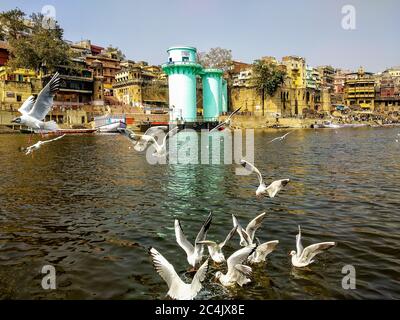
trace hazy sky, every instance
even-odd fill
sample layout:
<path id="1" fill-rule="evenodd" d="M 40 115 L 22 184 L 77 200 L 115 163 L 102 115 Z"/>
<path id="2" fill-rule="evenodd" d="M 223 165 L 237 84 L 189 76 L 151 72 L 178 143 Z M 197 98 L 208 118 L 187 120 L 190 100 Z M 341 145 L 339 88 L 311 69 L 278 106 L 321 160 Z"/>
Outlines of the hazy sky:
<path id="1" fill-rule="evenodd" d="M 394 65 L 400 65 L 400 43 L 399 39 L 400 23 L 400 0 L 313 0 L 305 1 L 281 0 L 277 1 L 259 0 L 86 0 L 7 0 L 0 3 L 0 10 L 6 10 L 17 7 L 28 13 L 41 11 L 44 5 L 53 5 L 56 10 L 56 18 L 64 29 L 66 39 L 74 41 L 91 38 L 93 44 L 104 46 L 111 44 L 120 47 L 129 58 L 135 60 L 145 60 L 153 64 L 159 64 L 166 61 L 166 48 L 175 45 L 193 45 L 203 52 L 215 46 L 231 49 L 235 59 L 250 63 L 255 59 L 262 56 L 275 56 L 279 59 L 285 55 L 299 55 L 305 57 L 308 64 L 312 66 L 330 64 L 336 67 L 356 69 L 362 64 L 367 71 L 377 72 Z M 341 10 L 344 5 L 353 5 L 356 10 L 356 30 L 344 30 L 341 23 L 343 16 Z"/>

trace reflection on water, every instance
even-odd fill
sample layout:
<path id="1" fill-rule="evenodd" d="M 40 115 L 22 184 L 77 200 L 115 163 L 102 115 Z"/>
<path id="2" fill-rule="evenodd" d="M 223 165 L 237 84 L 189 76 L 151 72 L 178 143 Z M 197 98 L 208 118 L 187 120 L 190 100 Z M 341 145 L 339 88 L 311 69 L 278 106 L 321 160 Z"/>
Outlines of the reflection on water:
<path id="1" fill-rule="evenodd" d="M 244 223 L 265 210 L 268 214 L 258 235 L 262 242 L 276 239 L 281 242 L 265 264 L 254 266 L 253 282 L 244 288 L 224 288 L 214 281 L 213 274 L 222 268 L 212 264 L 199 299 L 285 299 L 400 298 L 399 213 L 400 197 L 399 144 L 394 141 L 399 130 L 359 128 L 335 130 L 297 130 L 282 143 L 266 144 L 273 138 L 285 132 L 266 131 L 255 133 L 255 162 L 268 181 L 290 177 L 291 183 L 274 199 L 257 199 L 254 194 L 258 183 L 255 175 L 245 176 L 234 175 L 237 165 L 211 164 L 207 165 L 183 164 L 148 165 L 145 155 L 134 152 L 129 141 L 120 136 L 69 136 L 36 152 L 33 158 L 19 152 L 18 148 L 27 144 L 27 135 L 0 135 L 0 298 L 129 299 L 163 299 L 167 291 L 166 285 L 153 269 L 146 249 L 154 245 L 189 282 L 185 252 L 175 244 L 173 218 L 181 219 L 185 234 L 193 241 L 208 212 L 215 214 L 208 238 L 222 241 L 232 225 L 231 213 Z M 317 262 L 305 270 L 292 269 L 288 252 L 294 249 L 298 223 L 302 226 L 305 245 L 321 241 L 337 241 L 339 245 L 317 258 Z M 41 267 L 46 264 L 55 265 L 57 272 L 57 291 L 44 291 L 41 287 Z M 356 290 L 344 290 L 341 286 L 343 265 L 353 264 L 357 273 Z M 226 246 L 226 257 L 238 247 L 238 235 Z"/>

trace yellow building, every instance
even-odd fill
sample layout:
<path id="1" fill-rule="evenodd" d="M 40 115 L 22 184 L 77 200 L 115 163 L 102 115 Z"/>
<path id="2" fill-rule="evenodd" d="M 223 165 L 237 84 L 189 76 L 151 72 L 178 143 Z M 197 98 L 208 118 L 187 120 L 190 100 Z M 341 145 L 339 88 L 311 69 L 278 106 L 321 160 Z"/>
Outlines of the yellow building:
<path id="1" fill-rule="evenodd" d="M 349 74 L 345 82 L 344 95 L 345 103 L 349 106 L 357 105 L 364 109 L 374 110 L 375 86 L 375 81 L 372 73 L 366 72 L 361 66 L 357 73 L 353 73 Z"/>
<path id="2" fill-rule="evenodd" d="M 115 78 L 115 82 L 113 86 L 115 97 L 121 102 L 128 105 L 136 107 L 142 107 L 145 105 L 156 106 L 160 106 L 164 107 L 168 105 L 168 89 L 166 77 L 162 73 L 160 67 L 156 66 L 148 66 L 144 63 L 136 63 L 132 62 L 126 64 L 121 71 L 116 74 Z"/>
<path id="3" fill-rule="evenodd" d="M 17 69 L 13 71 L 9 68 L 4 66 L 0 68 L 0 109 L 13 111 L 18 109 L 21 105 L 30 95 L 34 94 L 38 94 L 42 88 L 41 80 L 35 72 L 35 71 L 27 69 Z"/>

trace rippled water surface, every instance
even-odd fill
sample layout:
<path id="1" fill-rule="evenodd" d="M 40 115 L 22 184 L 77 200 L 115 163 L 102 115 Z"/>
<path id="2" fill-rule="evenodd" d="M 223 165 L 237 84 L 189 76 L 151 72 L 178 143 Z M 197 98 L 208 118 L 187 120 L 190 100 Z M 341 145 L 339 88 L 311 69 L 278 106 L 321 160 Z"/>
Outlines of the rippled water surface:
<path id="1" fill-rule="evenodd" d="M 257 236 L 263 241 L 280 240 L 277 250 L 270 255 L 267 263 L 254 267 L 253 282 L 243 288 L 224 289 L 211 276 L 220 268 L 212 264 L 199 299 L 293 299 L 400 298 L 400 143 L 395 142 L 399 129 L 360 128 L 336 130 L 296 130 L 282 143 L 267 144 L 269 140 L 285 132 L 268 131 L 255 133 L 255 162 L 267 180 L 290 177 L 291 183 L 275 199 L 255 198 L 256 176 L 235 176 L 235 165 L 149 165 L 144 156 L 129 148 L 132 144 L 121 136 L 68 136 L 39 150 L 33 158 L 18 151 L 19 147 L 27 145 L 27 135 L 0 135 L 0 299 L 163 299 L 167 291 L 166 285 L 154 270 L 147 251 L 150 246 L 157 248 L 176 268 L 182 277 L 188 279 L 186 257 L 175 241 L 173 220 L 178 217 L 189 240 L 193 240 L 209 211 L 215 214 L 208 238 L 222 241 L 231 227 L 231 214 L 235 214 L 243 224 L 265 210 L 268 214 Z M 291 268 L 288 252 L 294 249 L 298 223 L 303 227 L 303 245 L 324 241 L 336 241 L 338 245 L 322 255 L 306 271 Z M 43 291 L 41 267 L 48 264 L 54 265 L 57 271 L 57 290 Z M 342 289 L 342 267 L 349 264 L 356 268 L 356 290 Z M 227 255 L 240 246 L 236 235 L 226 248 Z"/>

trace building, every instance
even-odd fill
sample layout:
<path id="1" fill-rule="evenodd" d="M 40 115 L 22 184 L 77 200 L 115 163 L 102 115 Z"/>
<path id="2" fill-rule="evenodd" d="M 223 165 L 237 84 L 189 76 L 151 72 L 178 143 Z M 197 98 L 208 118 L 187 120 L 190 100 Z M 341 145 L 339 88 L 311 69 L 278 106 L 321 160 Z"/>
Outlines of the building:
<path id="1" fill-rule="evenodd" d="M 85 57 L 86 63 L 89 69 L 93 71 L 94 67 L 92 66 L 94 61 L 96 65 L 100 62 L 102 64 L 104 96 L 113 96 L 113 85 L 115 81 L 115 77 L 117 73 L 121 70 L 120 61 L 116 58 L 109 55 L 101 54 L 95 55 L 89 55 Z"/>
<path id="2" fill-rule="evenodd" d="M 121 103 L 136 107 L 154 106 L 153 107 L 168 107 L 168 92 L 167 81 L 159 66 L 148 66 L 147 62 L 143 62 L 143 61 L 136 63 L 132 61 L 125 61 L 121 63 L 122 69 L 115 75 L 115 82 L 113 85 L 114 95 Z"/>
<path id="3" fill-rule="evenodd" d="M 376 111 L 389 116 L 396 116 L 400 115 L 400 86 L 398 81 L 400 78 L 395 72 L 390 72 L 386 71 L 380 76 L 379 86 L 376 87 L 375 106 Z"/>
<path id="4" fill-rule="evenodd" d="M 375 81 L 372 73 L 363 71 L 365 70 L 361 66 L 357 72 L 358 73 L 351 73 L 346 77 L 344 91 L 344 96 L 345 104 L 349 106 L 356 106 L 373 111 L 374 109 L 375 87 Z"/>
<path id="5" fill-rule="evenodd" d="M 334 88 L 334 79 L 335 71 L 333 67 L 331 66 L 318 66 L 317 69 L 319 73 L 321 83 L 321 87 L 328 89 L 331 92 L 333 92 Z"/>
<path id="6" fill-rule="evenodd" d="M 0 41 L 0 66 L 4 66 L 8 60 L 9 56 L 8 46 L 6 42 L 2 41 Z"/>
<path id="7" fill-rule="evenodd" d="M 315 89 L 319 89 L 320 85 L 320 78 L 318 70 L 312 67 L 308 66 L 306 68 L 306 87 L 308 88 Z"/>
<path id="8" fill-rule="evenodd" d="M 28 69 L 17 69 L 13 71 L 9 68 L 3 65 L 0 69 L 0 110 L 14 111 L 18 110 L 22 103 L 30 96 L 39 93 L 42 87 L 41 85 L 41 81 L 35 72 L 35 71 Z"/>

